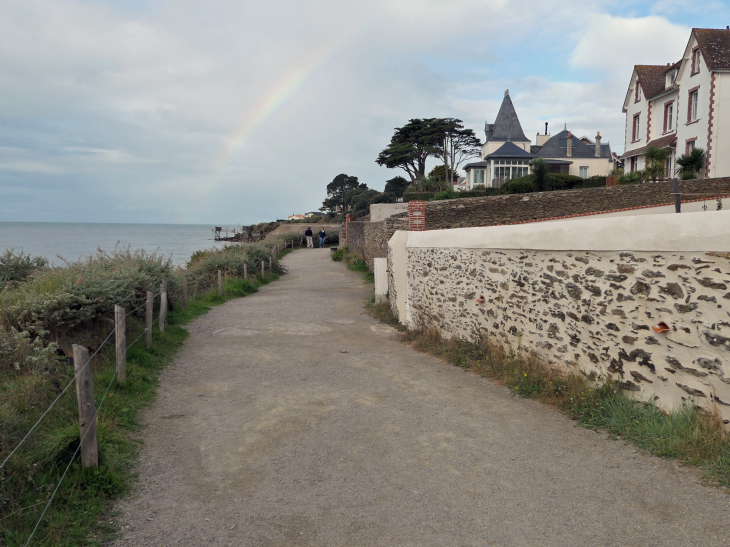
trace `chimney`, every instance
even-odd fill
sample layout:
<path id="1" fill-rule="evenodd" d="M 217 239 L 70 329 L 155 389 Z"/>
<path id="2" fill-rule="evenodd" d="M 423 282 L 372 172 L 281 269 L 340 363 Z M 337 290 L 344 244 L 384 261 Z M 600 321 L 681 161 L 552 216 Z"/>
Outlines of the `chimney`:
<path id="1" fill-rule="evenodd" d="M 596 138 L 595 149 L 595 156 L 597 157 L 601 157 L 601 139 L 600 132 L 597 132 Z"/>
<path id="2" fill-rule="evenodd" d="M 548 135 L 548 122 L 545 122 L 545 133 L 543 134 Z"/>
<path id="3" fill-rule="evenodd" d="M 567 155 L 568 157 L 572 157 L 572 140 L 573 140 L 571 131 L 570 133 L 569 131 L 567 138 Z"/>

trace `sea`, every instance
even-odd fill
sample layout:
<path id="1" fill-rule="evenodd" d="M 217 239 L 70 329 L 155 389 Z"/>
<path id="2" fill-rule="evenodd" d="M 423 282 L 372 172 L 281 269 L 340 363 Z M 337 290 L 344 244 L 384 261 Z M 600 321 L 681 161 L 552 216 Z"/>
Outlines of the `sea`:
<path id="1" fill-rule="evenodd" d="M 174 264 L 184 264 L 195 251 L 221 247 L 224 243 L 213 241 L 213 225 L 173 224 L 66 223 L 5 222 L 0 222 L 0 253 L 4 253 L 6 249 L 11 249 L 35 256 L 43 256 L 56 265 L 64 265 L 64 260 L 72 262 L 96 253 L 98 249 L 111 252 L 118 246 L 129 246 L 133 249 L 143 249 L 149 252 L 157 252 L 172 259 Z"/>

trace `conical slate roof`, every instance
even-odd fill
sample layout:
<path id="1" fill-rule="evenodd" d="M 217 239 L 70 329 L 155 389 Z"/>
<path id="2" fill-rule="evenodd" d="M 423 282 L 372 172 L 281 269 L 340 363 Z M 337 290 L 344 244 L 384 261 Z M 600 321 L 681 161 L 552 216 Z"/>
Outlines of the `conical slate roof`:
<path id="1" fill-rule="evenodd" d="M 489 141 L 530 141 L 526 137 L 523 131 L 508 91 L 506 91 L 503 101 L 495 121 Z"/>

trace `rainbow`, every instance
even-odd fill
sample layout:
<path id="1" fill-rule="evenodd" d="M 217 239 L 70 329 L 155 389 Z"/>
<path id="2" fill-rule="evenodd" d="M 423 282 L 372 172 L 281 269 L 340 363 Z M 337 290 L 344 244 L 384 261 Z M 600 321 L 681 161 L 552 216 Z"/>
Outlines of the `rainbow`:
<path id="1" fill-rule="evenodd" d="M 346 29 L 308 53 L 296 69 L 289 72 L 274 85 L 265 95 L 264 99 L 254 108 L 247 112 L 239 123 L 235 132 L 227 141 L 226 145 L 215 161 L 213 166 L 216 171 L 221 170 L 240 148 L 244 146 L 256 130 L 299 90 L 310 77 L 314 74 L 344 46 L 346 42 L 353 39 L 357 33 L 356 29 Z M 363 28 L 362 22 L 358 27 Z"/>

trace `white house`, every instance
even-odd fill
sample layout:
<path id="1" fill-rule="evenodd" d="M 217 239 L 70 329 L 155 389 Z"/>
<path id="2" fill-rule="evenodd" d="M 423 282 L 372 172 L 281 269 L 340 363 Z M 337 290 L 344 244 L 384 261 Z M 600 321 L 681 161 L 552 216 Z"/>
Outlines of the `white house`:
<path id="1" fill-rule="evenodd" d="M 614 165 L 614 158 L 609 144 L 601 144 L 600 133 L 594 142 L 587 138 L 579 139 L 575 137 L 566 129 L 554 136 L 547 134 L 547 123 L 545 134 L 538 134 L 535 145 L 525 136 L 507 89 L 494 124 L 485 124 L 485 141 L 481 153 L 481 161 L 468 164 L 464 167 L 466 174 L 466 189 L 471 190 L 476 186 L 501 187 L 507 180 L 531 174 L 531 161 L 539 156 L 546 160 L 552 173 L 564 173 L 585 178 L 595 175 L 609 175 Z"/>
<path id="2" fill-rule="evenodd" d="M 730 155 L 720 152 L 730 150 L 730 29 L 695 29 L 692 32 L 682 58 L 674 64 L 660 65 L 635 65 L 623 107 L 626 117 L 624 161 L 626 172 L 645 169 L 645 151 L 651 146 L 667 149 L 670 153 L 666 173 L 668 177 L 675 172 L 675 159 L 697 147 L 705 149 L 707 160 L 704 177 L 730 176 Z"/>

